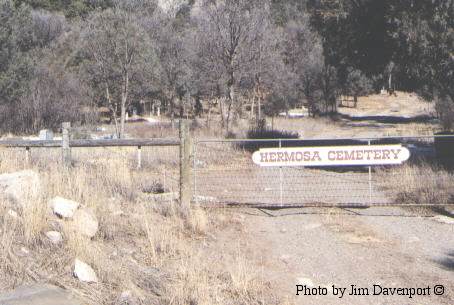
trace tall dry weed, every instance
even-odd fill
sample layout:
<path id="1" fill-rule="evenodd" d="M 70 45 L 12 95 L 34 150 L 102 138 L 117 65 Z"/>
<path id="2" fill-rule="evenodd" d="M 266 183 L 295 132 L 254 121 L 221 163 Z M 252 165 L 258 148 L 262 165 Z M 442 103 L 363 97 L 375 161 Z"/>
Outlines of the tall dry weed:
<path id="1" fill-rule="evenodd" d="M 396 203 L 423 205 L 428 204 L 446 205 L 454 202 L 454 175 L 446 171 L 426 164 L 419 165 L 406 165 L 379 172 L 380 182 L 381 186 L 389 193 Z"/>
<path id="2" fill-rule="evenodd" d="M 0 153 L 4 158 L 0 164 L 0 172 L 9 172 L 25 169 L 33 169 L 41 176 L 42 190 L 40 200 L 29 201 L 14 219 L 3 204 L 0 210 L 0 290 L 12 289 L 20 284 L 39 282 L 54 283 L 72 290 L 90 305 L 119 304 L 120 297 L 126 290 L 137 304 L 263 304 L 262 296 L 258 293 L 263 287 L 256 272 L 250 267 L 246 256 L 237 257 L 232 261 L 240 267 L 230 268 L 219 261 L 216 252 L 207 252 L 205 248 L 215 234 L 213 229 L 223 230 L 229 221 L 219 221 L 208 211 L 197 207 L 185 212 L 171 198 L 162 202 L 151 198 L 155 196 L 149 191 L 157 182 L 167 186 L 165 190 L 176 190 L 177 180 L 174 175 L 172 156 L 168 151 L 155 151 L 156 155 L 149 158 L 144 154 L 144 168 L 137 171 L 134 156 L 131 151 L 117 150 L 115 154 L 107 150 L 73 151 L 74 165 L 68 168 L 61 165 L 59 151 L 32 150 L 32 164 L 24 164 L 22 155 Z M 99 221 L 99 233 L 92 239 L 87 239 L 75 230 L 70 220 L 59 219 L 49 210 L 48 201 L 56 195 L 80 202 L 81 206 L 93 209 Z M 99 284 L 83 284 L 73 277 L 74 258 L 79 258 L 90 265 L 98 275 Z M 57 245 L 50 243 L 44 234 L 48 229 L 62 232 L 63 242 Z M 162 168 L 167 171 L 167 181 L 162 181 Z M 30 253 L 24 255 L 21 251 L 22 247 Z"/>

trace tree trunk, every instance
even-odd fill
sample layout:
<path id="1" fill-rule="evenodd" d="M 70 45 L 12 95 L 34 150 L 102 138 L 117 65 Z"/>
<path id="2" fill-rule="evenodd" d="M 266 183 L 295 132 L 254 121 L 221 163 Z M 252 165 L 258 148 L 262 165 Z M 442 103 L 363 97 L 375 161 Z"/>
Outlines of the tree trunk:
<path id="1" fill-rule="evenodd" d="M 259 96 L 257 101 L 258 103 L 258 121 L 260 122 L 262 118 L 261 111 L 262 113 L 261 108 L 261 97 Z"/>
<path id="2" fill-rule="evenodd" d="M 115 128 L 115 132 L 118 138 L 119 136 L 120 138 L 120 133 L 118 123 L 117 113 L 117 109 L 116 105 L 114 106 L 113 102 L 112 102 L 108 85 L 106 85 L 106 98 L 108 102 L 109 107 L 112 112 L 113 120 L 114 118 Z"/>
<path id="3" fill-rule="evenodd" d="M 224 106 L 224 102 L 222 98 L 219 98 L 218 101 L 220 114 L 221 120 L 221 127 L 223 128 L 225 127 L 225 123 Z"/>
<path id="4" fill-rule="evenodd" d="M 206 122 L 206 127 L 208 128 L 210 127 L 211 111 L 211 105 L 208 105 L 208 110 Z"/>
<path id="5" fill-rule="evenodd" d="M 392 73 L 390 73 L 389 76 L 388 82 L 389 92 L 390 92 L 394 91 L 392 89 Z"/>
<path id="6" fill-rule="evenodd" d="M 229 132 L 229 128 L 232 106 L 233 105 L 235 104 L 235 97 L 236 99 L 234 81 L 235 81 L 235 77 L 233 69 L 230 72 L 230 78 L 228 82 L 229 94 L 229 101 L 225 125 L 226 131 L 228 134 Z"/>
<path id="7" fill-rule="evenodd" d="M 250 120 L 252 121 L 254 117 L 255 100 L 255 97 L 253 97 L 252 100 L 250 114 Z"/>
<path id="8" fill-rule="evenodd" d="M 179 110 L 180 114 L 180 118 L 183 118 L 185 110 L 183 102 L 181 96 L 179 98 L 179 106 L 180 110 L 179 108 L 180 112 Z"/>
<path id="9" fill-rule="evenodd" d="M 232 108 L 232 103 L 233 105 L 232 101 L 229 101 L 227 112 L 226 120 L 225 124 L 226 123 L 225 129 L 226 127 L 226 133 L 228 134 L 230 130 L 230 120 Z"/>
<path id="10" fill-rule="evenodd" d="M 125 129 L 126 111 L 126 101 L 125 97 L 122 96 L 121 112 L 120 123 L 120 131 L 119 138 L 124 138 Z"/>
<path id="11" fill-rule="evenodd" d="M 128 96 L 129 86 L 129 75 L 128 71 L 125 72 L 124 81 L 124 85 L 122 95 L 121 108 L 120 127 L 120 138 L 124 138 L 125 130 L 125 126 L 126 112 Z"/>

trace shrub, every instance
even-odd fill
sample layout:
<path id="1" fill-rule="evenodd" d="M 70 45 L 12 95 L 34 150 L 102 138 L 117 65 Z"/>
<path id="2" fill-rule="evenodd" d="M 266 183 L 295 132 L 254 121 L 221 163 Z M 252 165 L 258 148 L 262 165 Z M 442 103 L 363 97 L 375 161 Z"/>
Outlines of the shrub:
<path id="1" fill-rule="evenodd" d="M 247 133 L 247 139 L 261 140 L 259 141 L 244 141 L 236 144 L 236 147 L 250 152 L 253 152 L 262 148 L 266 148 L 279 147 L 279 143 L 278 139 L 282 139 L 281 144 L 282 147 L 288 147 L 295 146 L 297 141 L 285 141 L 285 139 L 298 139 L 299 137 L 298 133 L 287 131 L 277 130 L 265 128 L 251 128 Z"/>
<path id="2" fill-rule="evenodd" d="M 81 121 L 83 117 L 81 110 L 83 105 L 89 104 L 89 98 L 85 87 L 79 81 L 75 75 L 59 70 L 56 71 L 44 66 L 36 67 L 34 79 L 29 83 L 29 87 L 25 89 L 26 93 L 24 93 L 16 103 L 1 105 L 0 122 L 0 130 L 17 133 L 35 133 L 41 129 L 45 128 L 57 130 L 61 127 L 61 123 L 65 121 L 74 122 Z"/>
<path id="3" fill-rule="evenodd" d="M 454 169 L 454 132 L 440 132 L 435 135 L 446 136 L 453 136 L 451 137 L 435 137 L 434 145 L 435 145 L 436 154 L 438 162 L 446 168 L 449 169 Z"/>
<path id="4" fill-rule="evenodd" d="M 279 130 L 264 128 L 251 128 L 247 133 L 247 138 L 250 139 L 295 139 L 299 138 L 299 136 L 297 132 Z"/>

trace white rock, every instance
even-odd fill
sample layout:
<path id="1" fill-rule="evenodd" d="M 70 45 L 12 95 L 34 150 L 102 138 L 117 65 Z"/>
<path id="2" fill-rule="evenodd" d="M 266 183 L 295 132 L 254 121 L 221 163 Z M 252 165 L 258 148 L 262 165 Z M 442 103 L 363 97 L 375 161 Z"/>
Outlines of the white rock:
<path id="1" fill-rule="evenodd" d="M 280 256 L 280 260 L 287 264 L 288 264 L 291 258 L 291 256 L 286 254 L 284 254 Z"/>
<path id="2" fill-rule="evenodd" d="M 59 216 L 65 218 L 69 218 L 73 217 L 75 211 L 76 211 L 80 204 L 77 202 L 60 197 L 57 196 L 52 199 L 51 198 L 50 205 L 54 213 Z"/>
<path id="3" fill-rule="evenodd" d="M 414 236 L 410 237 L 408 237 L 407 242 L 409 243 L 413 243 L 420 242 L 420 239 L 418 237 Z"/>
<path id="4" fill-rule="evenodd" d="M 30 252 L 27 248 L 23 247 L 22 246 L 20 250 L 24 255 L 28 255 Z"/>
<path id="5" fill-rule="evenodd" d="M 119 299 L 120 302 L 126 302 L 131 299 L 132 295 L 132 292 L 129 290 L 125 290 L 127 291 L 123 291 L 120 296 Z"/>
<path id="6" fill-rule="evenodd" d="M 80 260 L 76 258 L 75 260 L 74 275 L 78 279 L 83 282 L 93 283 L 97 283 L 98 279 L 96 274 L 94 270 L 87 264 Z"/>
<path id="7" fill-rule="evenodd" d="M 313 287 L 315 286 L 313 282 L 310 278 L 297 278 L 297 284 L 299 285 L 303 285 L 304 287 L 304 285 L 308 287 Z"/>
<path id="8" fill-rule="evenodd" d="M 24 206 L 28 202 L 35 202 L 37 198 L 41 192 L 41 185 L 39 176 L 35 171 L 30 170 L 23 171 L 5 174 L 0 174 L 0 196 L 8 200 L 17 205 Z"/>
<path id="9" fill-rule="evenodd" d="M 11 210 L 8 210 L 7 214 L 12 218 L 17 219 L 18 217 L 18 215 L 16 211 L 9 209 Z"/>
<path id="10" fill-rule="evenodd" d="M 50 241 L 54 244 L 60 244 L 58 243 L 62 242 L 63 238 L 61 233 L 56 231 L 49 231 L 45 233 L 45 234 Z"/>
<path id="11" fill-rule="evenodd" d="M 308 224 L 304 226 L 303 225 L 303 229 L 308 230 L 312 230 L 318 228 L 322 226 L 320 223 L 312 223 Z"/>
<path id="12" fill-rule="evenodd" d="M 433 219 L 441 223 L 448 224 L 454 224 L 454 218 L 453 218 L 446 216 L 442 215 L 438 215 L 438 216 L 433 217 Z"/>
<path id="13" fill-rule="evenodd" d="M 206 203 L 212 202 L 216 202 L 219 200 L 215 197 L 207 196 L 195 196 L 195 201 L 198 202 L 208 202 Z"/>
<path id="14" fill-rule="evenodd" d="M 73 220 L 74 220 L 74 227 L 77 232 L 84 236 L 91 238 L 95 236 L 99 228 L 99 224 L 95 214 L 91 209 L 80 209 L 75 212 Z"/>

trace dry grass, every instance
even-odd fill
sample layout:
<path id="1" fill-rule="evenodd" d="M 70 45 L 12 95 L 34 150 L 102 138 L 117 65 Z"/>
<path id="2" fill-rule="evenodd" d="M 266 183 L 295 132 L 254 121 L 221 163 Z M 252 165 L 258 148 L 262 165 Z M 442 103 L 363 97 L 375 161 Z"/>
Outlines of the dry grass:
<path id="1" fill-rule="evenodd" d="M 454 174 L 426 164 L 419 165 L 406 165 L 399 167 L 394 167 L 390 170 L 383 170 L 378 173 L 382 187 L 390 194 L 395 202 L 399 204 L 413 204 L 417 205 L 432 204 L 446 205 L 454 203 Z"/>
<path id="2" fill-rule="evenodd" d="M 372 121 L 364 121 L 352 122 L 344 120 L 334 120 L 327 118 L 309 118 L 311 117 L 289 119 L 282 117 L 274 118 L 273 128 L 281 130 L 297 132 L 301 138 L 347 138 L 391 136 L 431 135 L 438 131 L 438 127 L 434 124 L 420 122 L 402 123 L 379 123 Z"/>
<path id="3" fill-rule="evenodd" d="M 385 95 L 377 94 L 367 96 L 359 97 L 357 108 L 343 107 L 339 109 L 340 113 L 357 116 L 358 115 L 362 116 L 366 115 L 395 116 L 415 117 L 422 115 L 434 115 L 435 111 L 434 107 L 434 103 L 429 102 L 420 97 L 416 94 L 399 91 L 395 91 L 395 96 L 386 94 Z"/>
<path id="4" fill-rule="evenodd" d="M 10 205 L 5 201 L 0 207 L 0 290 L 9 290 L 26 283 L 41 282 L 55 284 L 72 290 L 89 304 L 278 304 L 268 288 L 250 262 L 251 258 L 247 254 L 231 250 L 227 244 L 213 251 L 206 251 L 205 247 L 216 242 L 215 236 L 230 224 L 229 216 L 222 212 L 209 211 L 196 207 L 184 214 L 177 203 L 171 200 L 156 200 L 149 192 L 156 184 L 165 185 L 166 192 L 175 192 L 178 179 L 174 158 L 179 148 L 166 149 L 144 152 L 144 169 L 136 170 L 134 150 L 72 150 L 76 165 L 66 170 L 59 162 L 59 150 L 32 150 L 32 166 L 25 165 L 20 151 L 1 150 L 0 173 L 12 172 L 30 167 L 41 176 L 42 190 L 38 200 L 27 200 L 23 208 L 13 207 L 19 216 L 11 216 Z M 71 220 L 62 220 L 51 214 L 47 202 L 55 196 L 59 196 L 80 202 L 82 206 L 94 210 L 100 223 L 98 234 L 92 240 L 82 236 L 73 227 Z M 81 283 L 71 275 L 75 258 L 79 258 L 93 267 L 97 274 L 100 282 L 96 284 Z M 55 229 L 63 234 L 63 244 L 53 245 L 43 233 Z M 229 263 L 220 262 L 218 257 L 222 254 Z M 128 302 L 121 298 L 121 294 L 130 296 Z"/>

